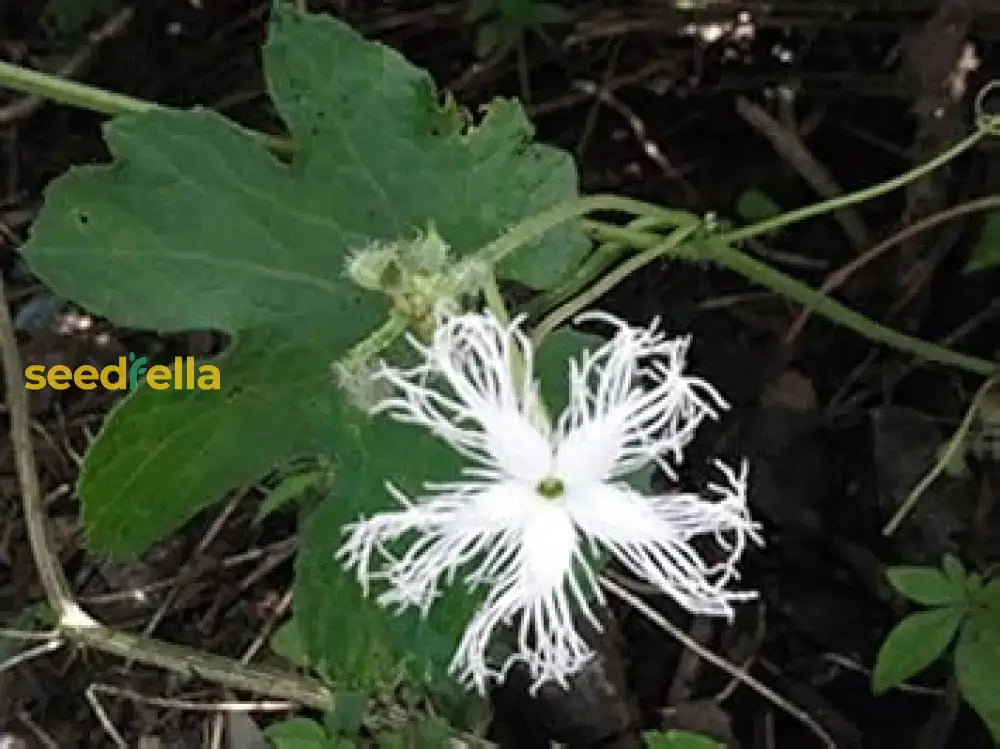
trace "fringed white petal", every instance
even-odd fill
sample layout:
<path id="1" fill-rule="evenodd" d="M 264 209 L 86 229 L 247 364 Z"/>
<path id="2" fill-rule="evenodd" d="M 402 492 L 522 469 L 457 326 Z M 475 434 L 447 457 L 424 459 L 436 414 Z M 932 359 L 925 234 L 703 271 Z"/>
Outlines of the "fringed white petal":
<path id="1" fill-rule="evenodd" d="M 449 583 L 460 568 L 484 553 L 494 554 L 512 546 L 511 531 L 523 525 L 536 508 L 535 497 L 518 484 L 470 482 L 433 486 L 437 491 L 412 503 L 396 486 L 388 485 L 389 490 L 403 506 L 403 510 L 387 512 L 345 526 L 346 540 L 337 554 L 348 569 L 355 568 L 366 596 L 371 580 L 385 580 L 389 586 L 377 599 L 384 606 L 396 605 L 400 610 L 415 605 L 425 613 L 437 597 L 441 578 L 447 575 Z M 385 546 L 409 533 L 415 534 L 416 538 L 403 555 L 398 558 Z M 372 570 L 372 556 L 376 553 L 385 564 L 377 571 Z M 470 577 L 477 581 L 484 576 L 485 561 Z"/>
<path id="2" fill-rule="evenodd" d="M 520 476 L 537 482 L 549 470 L 552 452 L 545 424 L 540 422 L 537 396 L 535 390 L 532 347 L 516 321 L 505 327 L 490 311 L 482 314 L 445 317 L 440 320 L 431 344 L 427 347 L 411 336 L 410 342 L 423 361 L 409 371 L 385 365 L 376 376 L 396 388 L 397 394 L 380 402 L 373 412 L 386 412 L 396 420 L 425 427 L 490 475 Z M 515 384 L 513 370 L 523 361 L 521 384 Z"/>
<path id="3" fill-rule="evenodd" d="M 669 339 L 659 331 L 655 320 L 648 328 L 631 328 L 609 315 L 590 313 L 583 319 L 598 319 L 615 325 L 618 329 L 613 338 L 595 351 L 584 354 L 579 364 L 570 361 L 570 403 L 557 425 L 557 473 L 579 483 L 608 481 L 633 473 L 652 463 L 674 476 L 668 457 L 679 463 L 685 448 L 703 419 L 716 417 L 728 405 L 713 387 L 702 379 L 684 375 L 689 338 Z"/>
<path id="4" fill-rule="evenodd" d="M 718 495 L 719 499 L 707 499 L 695 494 L 670 494 L 646 497 L 625 486 L 599 485 L 568 493 L 567 506 L 580 533 L 612 553 L 633 575 L 660 589 L 691 613 L 732 618 L 732 603 L 756 598 L 755 592 L 728 590 L 726 586 L 738 578 L 737 564 L 749 541 L 762 544 L 759 525 L 750 519 L 746 501 L 747 468 L 744 464 L 738 473 L 718 462 L 726 484 L 709 484 L 709 490 Z M 715 540 L 715 560 L 708 562 L 694 543 L 699 537 Z"/>
<path id="5" fill-rule="evenodd" d="M 580 611 L 596 625 L 598 621 L 590 609 L 585 589 L 576 575 L 581 571 L 591 594 L 596 590 L 596 582 L 580 552 L 572 521 L 562 507 L 554 503 L 541 503 L 529 522 L 519 529 L 519 542 L 506 565 L 494 565 L 495 575 L 488 595 L 471 620 L 454 656 L 452 667 L 462 681 L 484 692 L 490 679 L 502 680 L 513 664 L 522 663 L 527 667 L 533 692 L 546 682 L 554 681 L 567 688 L 566 677 L 578 671 L 591 657 L 592 651 L 575 626 L 575 612 Z M 517 634 L 517 648 L 496 667 L 491 666 L 488 651 L 497 629 L 505 625 L 511 625 Z"/>

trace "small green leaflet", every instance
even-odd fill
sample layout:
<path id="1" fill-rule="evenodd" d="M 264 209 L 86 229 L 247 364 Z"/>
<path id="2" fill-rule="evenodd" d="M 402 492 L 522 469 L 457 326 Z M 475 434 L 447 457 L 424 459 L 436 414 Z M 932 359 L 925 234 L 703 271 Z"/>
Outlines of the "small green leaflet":
<path id="1" fill-rule="evenodd" d="M 969 260 L 965 268 L 966 272 L 985 270 L 993 268 L 1000 264 L 1000 212 L 994 212 L 987 215 L 978 240 L 971 250 Z"/>
<path id="2" fill-rule="evenodd" d="M 951 578 L 938 568 L 926 567 L 896 567 L 887 569 L 886 574 L 891 584 L 900 594 L 913 601 L 925 606 L 936 606 L 947 605 L 963 601 L 966 596 L 964 581 Z"/>
<path id="3" fill-rule="evenodd" d="M 643 734 L 645 746 L 651 749 L 725 749 L 725 745 L 709 737 L 691 732 L 678 730 L 670 730 L 666 731 L 648 731 Z"/>
<path id="4" fill-rule="evenodd" d="M 371 241 L 408 238 L 432 221 L 458 257 L 471 253 L 524 218 L 577 195 L 577 175 L 569 154 L 532 142 L 532 128 L 518 103 L 495 101 L 475 126 L 451 101 L 442 102 L 430 77 L 390 48 L 370 42 L 333 17 L 277 9 L 263 57 L 269 92 L 293 137 L 294 157 L 284 164 L 233 123 L 210 111 L 160 111 L 115 119 L 104 129 L 113 164 L 75 168 L 52 184 L 23 254 L 32 270 L 58 294 L 122 326 L 163 331 L 214 329 L 232 334 L 232 345 L 217 362 L 222 374 L 222 391 L 138 391 L 116 409 L 87 456 L 79 487 L 90 548 L 121 555 L 138 553 L 235 487 L 255 481 L 274 467 L 297 457 L 321 454 L 337 459 L 336 431 L 328 421 L 342 407 L 329 365 L 378 324 L 387 310 L 381 298 L 352 287 L 344 276 L 345 256 Z M 583 232 L 574 224 L 555 229 L 503 261 L 499 275 L 541 289 L 554 285 L 589 248 Z"/>
<path id="5" fill-rule="evenodd" d="M 995 743 L 1000 744 L 1000 691 L 997 687 L 1000 670 L 1000 632 L 997 621 L 989 622 L 972 619 L 964 628 L 958 639 L 955 655 L 955 672 L 959 690 L 963 697 L 979 715 L 989 730 Z"/>
<path id="6" fill-rule="evenodd" d="M 949 554 L 944 556 L 941 569 L 926 567 L 895 567 L 887 570 L 887 577 L 898 592 L 916 602 L 935 607 L 906 616 L 889 634 L 878 653 L 873 674 L 873 690 L 877 694 L 895 686 L 925 668 L 942 655 L 958 633 L 954 656 L 954 670 L 960 693 L 983 720 L 996 742 L 1000 745 L 1000 692 L 996 688 L 996 675 L 1000 670 L 1000 577 L 984 583 L 977 572 L 967 573 L 959 558 Z"/>
<path id="7" fill-rule="evenodd" d="M 956 607 L 947 607 L 918 612 L 907 616 L 889 633 L 878 654 L 873 674 L 873 688 L 876 694 L 880 694 L 888 689 L 897 685 L 927 667 L 943 653 L 953 639 L 964 616 L 964 609 Z"/>
<path id="8" fill-rule="evenodd" d="M 780 214 L 782 210 L 772 198 L 762 191 L 755 189 L 749 189 L 741 194 L 737 202 L 736 211 L 744 220 L 751 223 L 768 219 Z"/>
<path id="9" fill-rule="evenodd" d="M 273 725 L 265 729 L 265 734 L 276 749 L 331 749 L 334 745 L 333 741 L 327 734 L 322 725 L 310 719 L 304 718 L 293 718 Z"/>

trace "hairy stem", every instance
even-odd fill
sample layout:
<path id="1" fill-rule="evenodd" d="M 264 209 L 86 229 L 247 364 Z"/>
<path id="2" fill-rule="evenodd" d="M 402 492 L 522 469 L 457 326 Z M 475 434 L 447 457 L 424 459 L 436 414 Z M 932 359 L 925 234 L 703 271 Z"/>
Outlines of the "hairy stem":
<path id="1" fill-rule="evenodd" d="M 235 660 L 109 628 L 94 619 L 77 604 L 50 540 L 30 434 L 30 413 L 20 357 L 2 282 L 0 280 L 0 342 L 9 411 L 11 440 L 22 497 L 24 520 L 33 556 L 46 597 L 57 617 L 58 634 L 70 641 L 147 665 L 162 668 L 186 676 L 194 676 L 234 689 L 286 698 L 320 710 L 331 710 L 335 702 L 332 693 L 318 681 L 298 674 L 245 665 Z"/>

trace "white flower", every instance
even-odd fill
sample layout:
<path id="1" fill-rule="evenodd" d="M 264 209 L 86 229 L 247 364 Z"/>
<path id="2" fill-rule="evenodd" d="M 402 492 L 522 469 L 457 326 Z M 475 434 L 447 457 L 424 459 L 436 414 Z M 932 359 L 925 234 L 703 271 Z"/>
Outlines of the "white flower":
<path id="1" fill-rule="evenodd" d="M 625 478 L 654 463 L 673 477 L 670 459 L 678 461 L 701 421 L 727 406 L 712 385 L 683 373 L 689 338 L 667 339 L 654 322 L 648 329 L 635 329 L 606 314 L 588 315 L 617 326 L 613 339 L 569 365 L 570 402 L 552 429 L 537 396 L 531 345 L 516 323 L 504 327 L 489 311 L 442 318 L 430 346 L 410 340 L 422 358 L 419 366 L 406 370 L 384 365 L 378 376 L 396 391 L 376 407 L 399 421 L 426 427 L 470 462 L 454 482 L 425 485 L 425 494 L 413 499 L 389 483 L 388 489 L 404 508 L 351 524 L 339 556 L 356 571 L 366 593 L 371 580 L 383 580 L 389 585 L 377 598 L 382 605 L 429 610 L 442 584 L 451 584 L 459 573 L 470 587 L 486 587 L 485 598 L 472 618 L 454 656 L 451 670 L 483 693 L 490 678 L 502 680 L 513 663 L 526 663 L 534 689 L 551 680 L 563 685 L 593 654 L 573 623 L 578 613 L 600 630 L 592 605 L 604 601 L 586 548 L 606 550 L 634 576 L 664 592 L 692 613 L 733 617 L 732 603 L 755 597 L 755 593 L 728 590 L 747 540 L 762 542 L 746 507 L 746 465 L 735 471 L 718 463 L 724 482 L 708 486 L 715 500 L 681 492 L 646 497 L 626 484 Z M 497 627 L 513 625 L 517 649 L 497 666 L 486 653 Z M 720 550 L 709 563 L 692 542 L 701 535 L 713 538 Z M 416 538 L 402 556 L 394 556 L 385 544 L 412 533 Z M 372 570 L 372 554 L 376 552 L 385 566 Z"/>

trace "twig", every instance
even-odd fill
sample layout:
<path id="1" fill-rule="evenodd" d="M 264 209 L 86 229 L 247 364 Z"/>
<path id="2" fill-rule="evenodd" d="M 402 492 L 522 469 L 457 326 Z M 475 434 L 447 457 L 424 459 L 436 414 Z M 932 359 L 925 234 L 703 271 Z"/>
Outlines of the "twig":
<path id="1" fill-rule="evenodd" d="M 789 702 L 754 677 L 744 672 L 737 666 L 709 650 L 694 640 L 634 594 L 605 576 L 600 579 L 601 585 L 637 610 L 684 645 L 705 660 L 746 685 L 770 702 L 803 724 L 829 749 L 837 749 L 832 737 L 810 716 L 802 710 Z"/>
<path id="2" fill-rule="evenodd" d="M 286 614 L 291 605 L 293 598 L 293 592 L 290 588 L 284 595 L 272 612 L 268 616 L 256 638 L 247 649 L 241 658 L 242 663 L 247 664 L 253 659 L 266 642 L 278 621 Z"/>
<path id="3" fill-rule="evenodd" d="M 625 120 L 646 157 L 656 164 L 667 178 L 677 180 L 687 193 L 687 199 L 692 200 L 696 197 L 689 184 L 684 179 L 679 169 L 672 164 L 658 143 L 650 137 L 643 121 L 630 107 L 615 97 L 612 92 L 603 86 L 598 86 L 590 80 L 576 81 L 572 84 L 574 89 L 593 97 L 595 101 L 603 104 L 614 111 Z"/>
<path id="4" fill-rule="evenodd" d="M 143 694 L 130 689 L 99 683 L 92 683 L 88 688 L 89 692 L 127 699 L 139 703 L 162 708 L 198 712 L 246 713 L 257 712 L 283 712 L 295 709 L 296 704 L 288 701 L 241 701 L 199 702 L 177 698 L 169 698 Z"/>
<path id="5" fill-rule="evenodd" d="M 143 603 L 149 594 L 175 585 L 179 579 L 179 575 L 174 575 L 131 590 L 117 591 L 86 596 L 79 596 L 78 602 L 95 605 L 113 603 L 129 599 Z M 223 559 L 220 566 L 224 569 L 230 569 L 237 566 L 255 561 L 267 555 L 280 555 L 285 558 L 293 552 L 297 542 L 297 538 L 292 536 L 264 546 L 252 548 Z"/>
<path id="6" fill-rule="evenodd" d="M 230 500 L 215 519 L 203 538 L 199 541 L 190 559 L 184 565 L 167 595 L 147 623 L 143 630 L 143 635 L 148 637 L 153 635 L 158 626 L 166 616 L 178 596 L 182 583 L 187 582 L 193 578 L 197 560 L 204 555 L 208 548 L 221 531 L 243 494 L 238 494 Z"/>
<path id="7" fill-rule="evenodd" d="M 193 676 L 234 689 L 284 698 L 324 711 L 332 709 L 334 701 L 331 691 L 315 679 L 281 670 L 247 666 L 235 660 L 109 628 L 94 619 L 77 604 L 48 537 L 47 520 L 42 503 L 30 432 L 30 417 L 21 361 L 4 291 L 4 284 L 0 280 L 0 341 L 9 411 L 11 438 L 23 503 L 24 520 L 33 556 L 46 597 L 56 616 L 60 635 L 73 642 L 150 666 L 158 667 L 189 677 Z"/>
<path id="8" fill-rule="evenodd" d="M 758 659 L 759 651 L 766 633 L 766 614 L 764 604 L 759 602 L 757 609 L 757 624 L 753 638 L 753 644 L 749 654 L 739 668 L 741 674 L 748 674 L 750 670 Z M 739 679 L 733 678 L 728 682 L 726 686 L 713 697 L 713 701 L 718 704 L 728 700 L 739 684 Z"/>
<path id="9" fill-rule="evenodd" d="M 59 745 L 54 739 L 32 720 L 31 716 L 24 709 L 16 711 L 16 717 L 34 736 L 46 749 L 60 749 Z"/>
<path id="10" fill-rule="evenodd" d="M 90 34 L 87 43 L 75 52 L 58 71 L 58 77 L 71 78 L 78 74 L 91 60 L 99 47 L 109 39 L 122 33 L 133 19 L 135 10 L 134 5 L 128 5 L 109 18 L 100 28 Z M 32 94 L 21 98 L 0 109 L 0 126 L 29 117 L 42 106 L 45 100 L 42 95 Z"/>
<path id="11" fill-rule="evenodd" d="M 827 652 L 821 655 L 822 659 L 848 670 L 871 677 L 871 671 L 862 665 L 839 653 Z M 906 682 L 902 682 L 891 688 L 897 691 L 916 695 L 936 697 L 940 697 L 945 694 L 945 690 L 931 687 L 926 687 Z"/>
<path id="12" fill-rule="evenodd" d="M 58 638 L 59 634 L 57 631 L 42 632 L 30 630 L 23 630 L 4 628 L 0 628 L 0 638 L 4 638 L 29 641 L 33 640 L 38 641 L 49 641 Z"/>
<path id="13" fill-rule="evenodd" d="M 887 537 L 893 534 L 927 489 L 954 459 L 960 449 L 965 446 L 967 436 L 975 418 L 979 413 L 980 405 L 989 392 L 1000 380 L 996 377 L 991 377 L 984 382 L 974 396 L 965 416 L 958 428 L 954 433 L 935 464 L 912 490 L 906 499 L 882 529 L 882 534 Z"/>
<path id="14" fill-rule="evenodd" d="M 55 638 L 30 648 L 28 648 L 0 662 L 0 674 L 33 659 L 54 651 L 62 647 L 65 642 L 60 638 Z"/>
<path id="15" fill-rule="evenodd" d="M 92 689 L 89 688 L 85 690 L 85 697 L 91 707 L 103 729 L 118 749 L 128 749 L 127 743 L 118 731 Z"/>
<path id="16" fill-rule="evenodd" d="M 843 190 L 826 167 L 816 160 L 797 133 L 771 117 L 764 109 L 743 97 L 737 97 L 736 107 L 738 114 L 749 124 L 761 133 L 798 174 L 823 198 L 830 198 L 843 194 Z M 869 232 L 859 214 L 852 208 L 844 207 L 834 212 L 833 217 L 837 220 L 856 247 L 863 247 L 870 244 Z"/>

